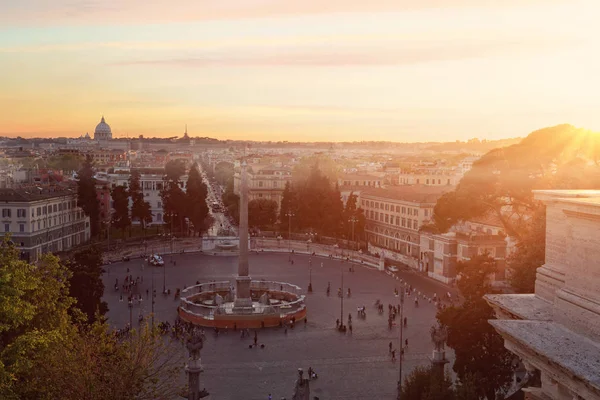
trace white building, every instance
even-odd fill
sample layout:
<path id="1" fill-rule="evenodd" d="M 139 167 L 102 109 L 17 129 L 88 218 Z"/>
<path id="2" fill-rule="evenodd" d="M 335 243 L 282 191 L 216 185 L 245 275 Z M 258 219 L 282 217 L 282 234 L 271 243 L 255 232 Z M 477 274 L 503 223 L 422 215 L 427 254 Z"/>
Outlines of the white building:
<path id="1" fill-rule="evenodd" d="M 497 320 L 489 320 L 496 330 L 504 339 L 505 347 L 521 359 L 526 375 L 515 388 L 525 392 L 525 399 L 546 400 L 600 400 L 600 191 L 549 191 L 535 191 L 535 198 L 546 203 L 546 251 L 545 264 L 537 270 L 534 294 L 486 295 L 486 299 L 496 312 Z"/>
<path id="2" fill-rule="evenodd" d="M 89 217 L 85 216 L 83 210 L 76 205 L 76 189 L 44 188 L 31 187 L 26 189 L 0 189 L 1 227 L 4 234 L 11 233 L 11 239 L 21 251 L 21 257 L 31 262 L 36 262 L 43 253 L 65 251 L 77 245 L 87 242 L 90 238 L 90 226 Z"/>

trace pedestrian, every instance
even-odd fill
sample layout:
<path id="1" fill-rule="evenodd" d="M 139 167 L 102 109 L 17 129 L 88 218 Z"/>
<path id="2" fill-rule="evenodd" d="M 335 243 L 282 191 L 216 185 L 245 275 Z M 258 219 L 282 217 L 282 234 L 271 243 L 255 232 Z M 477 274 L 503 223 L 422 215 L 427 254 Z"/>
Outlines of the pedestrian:
<path id="1" fill-rule="evenodd" d="M 392 351 L 392 342 L 389 342 L 389 353 L 393 352 Z"/>
<path id="2" fill-rule="evenodd" d="M 397 350 L 393 349 L 391 355 L 392 353 L 392 361 L 394 362 L 396 359 L 395 355 L 396 351 Z"/>
<path id="3" fill-rule="evenodd" d="M 405 339 L 405 347 L 408 347 L 408 339 Z"/>
<path id="4" fill-rule="evenodd" d="M 254 333 L 254 344 L 256 347 L 258 339 L 256 330 Z"/>

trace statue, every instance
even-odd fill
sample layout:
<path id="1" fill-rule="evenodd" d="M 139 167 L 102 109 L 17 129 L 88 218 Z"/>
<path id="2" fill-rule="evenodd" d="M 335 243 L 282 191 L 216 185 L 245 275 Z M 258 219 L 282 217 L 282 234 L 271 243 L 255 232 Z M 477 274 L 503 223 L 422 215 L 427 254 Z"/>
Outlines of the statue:
<path id="1" fill-rule="evenodd" d="M 310 390 L 309 379 L 303 378 L 303 369 L 299 367 L 298 372 L 298 378 L 295 385 L 295 388 L 292 400 L 310 400 Z"/>
<path id="2" fill-rule="evenodd" d="M 447 339 L 447 328 L 441 325 L 436 326 L 432 326 L 430 330 L 431 338 L 432 341 L 435 346 L 435 350 L 439 352 L 444 352 L 445 343 Z"/>
<path id="3" fill-rule="evenodd" d="M 188 336 L 186 346 L 189 353 L 188 365 L 186 367 L 186 371 L 188 375 L 188 394 L 187 396 L 188 400 L 198 400 L 209 395 L 206 389 L 200 390 L 200 373 L 203 372 L 203 368 L 201 364 L 200 356 L 200 352 L 203 347 L 203 343 L 205 339 L 203 332 L 199 328 L 194 327 Z"/>

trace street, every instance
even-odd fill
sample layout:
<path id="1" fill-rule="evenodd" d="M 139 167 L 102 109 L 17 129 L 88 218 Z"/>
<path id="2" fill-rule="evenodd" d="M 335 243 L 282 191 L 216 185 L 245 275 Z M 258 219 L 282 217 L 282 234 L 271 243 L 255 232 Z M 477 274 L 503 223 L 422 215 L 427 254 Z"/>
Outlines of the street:
<path id="1" fill-rule="evenodd" d="M 296 284 L 306 289 L 311 278 L 315 293 L 307 294 L 308 321 L 285 333 L 282 329 L 258 330 L 259 342 L 266 345 L 264 349 L 248 349 L 249 339 L 240 339 L 239 332 L 228 332 L 217 337 L 209 330 L 202 354 L 202 360 L 205 370 L 201 377 L 202 387 L 206 387 L 214 399 L 266 399 L 270 392 L 274 399 L 291 396 L 298 368 L 314 368 L 320 379 L 311 382 L 311 396 L 318 396 L 322 399 L 395 399 L 399 363 L 393 363 L 388 352 L 389 342 L 393 342 L 393 347 L 399 350 L 399 329 L 395 326 L 389 331 L 387 324 L 387 304 L 398 304 L 399 298 L 394 295 L 394 288 L 400 288 L 400 283 L 384 273 L 357 265 L 354 272 L 349 272 L 347 263 L 327 258 L 313 257 L 311 270 L 308 256 L 294 255 L 295 264 L 288 263 L 288 254 L 250 254 L 250 274 L 253 279 L 278 280 Z M 197 253 L 173 256 L 177 265 L 171 265 L 167 256 L 165 267 L 142 266 L 140 259 L 108 266 L 104 279 L 106 287 L 104 297 L 109 306 L 109 323 L 116 328 L 122 328 L 129 322 L 130 314 L 127 301 L 119 302 L 121 293 L 114 290 L 115 279 L 122 283 L 128 267 L 133 277 L 144 276 L 140 291 L 143 301 L 132 309 L 133 326 L 137 326 L 137 317 L 140 312 L 147 316 L 151 308 L 151 302 L 146 296 L 146 289 L 151 289 L 153 280 L 158 293 L 155 306 L 155 321 L 174 321 L 178 302 L 174 298 L 175 289 L 193 285 L 196 281 L 233 280 L 237 272 L 237 257 L 215 257 Z M 433 347 L 429 333 L 430 328 L 435 322 L 435 306 L 421 299 L 417 308 L 411 295 L 405 299 L 404 312 L 409 324 L 403 333 L 409 344 L 403 364 L 403 376 L 407 375 L 415 366 L 427 364 Z M 444 286 L 413 273 L 401 273 L 402 278 L 429 296 L 445 293 Z M 343 319 L 346 324 L 349 313 L 352 317 L 353 332 L 344 334 L 335 331 L 335 322 L 340 316 L 341 300 L 336 294 L 341 284 L 342 272 L 344 281 L 344 294 L 349 287 L 353 296 L 344 299 Z M 384 314 L 379 316 L 373 303 L 379 298 L 385 306 Z M 366 320 L 357 317 L 357 307 L 366 306 Z M 163 280 L 172 295 L 162 296 Z M 326 296 L 327 282 L 331 283 L 331 297 Z M 449 351 L 448 359 L 454 356 Z"/>

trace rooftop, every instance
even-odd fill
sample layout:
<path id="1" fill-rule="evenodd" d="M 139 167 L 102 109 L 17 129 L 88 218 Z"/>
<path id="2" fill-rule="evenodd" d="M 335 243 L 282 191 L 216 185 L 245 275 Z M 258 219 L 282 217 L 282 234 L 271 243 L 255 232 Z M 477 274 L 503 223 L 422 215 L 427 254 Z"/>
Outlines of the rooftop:
<path id="1" fill-rule="evenodd" d="M 439 198 L 445 193 L 451 191 L 450 187 L 431 186 L 419 185 L 412 185 L 410 186 L 394 186 L 386 188 L 371 188 L 367 187 L 361 194 L 362 197 L 375 197 L 394 200 L 402 200 L 419 203 L 430 203 L 435 204 Z"/>
<path id="2" fill-rule="evenodd" d="M 28 202 L 42 200 L 76 194 L 76 188 L 56 187 L 51 188 L 31 187 L 30 188 L 14 189 L 0 189 L 0 201 L 7 202 Z"/>

